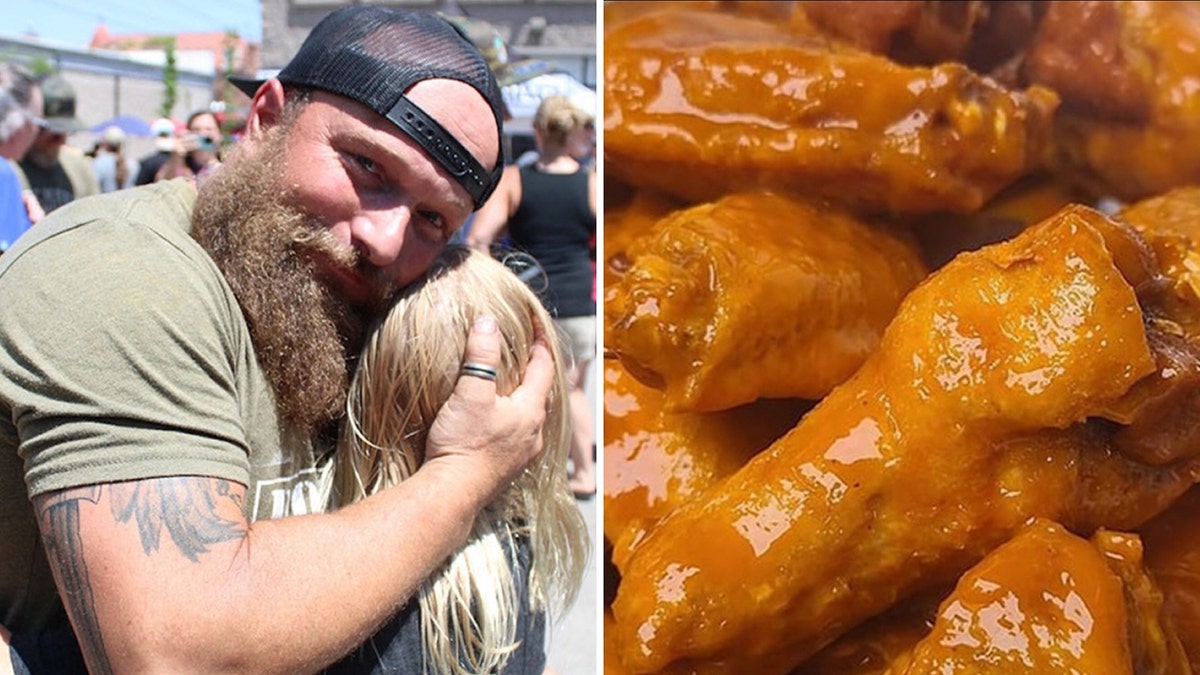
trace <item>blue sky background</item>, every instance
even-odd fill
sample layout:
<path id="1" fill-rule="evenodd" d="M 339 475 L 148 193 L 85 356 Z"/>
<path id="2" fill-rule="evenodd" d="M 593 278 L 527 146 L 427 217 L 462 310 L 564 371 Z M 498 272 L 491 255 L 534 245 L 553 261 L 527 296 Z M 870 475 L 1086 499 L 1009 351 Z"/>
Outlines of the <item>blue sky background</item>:
<path id="1" fill-rule="evenodd" d="M 234 30 L 242 37 L 253 42 L 261 42 L 261 6 L 257 0 L 0 0 L 0 35 L 7 37 L 21 37 L 33 31 L 40 39 L 77 47 L 86 47 L 98 25 L 103 22 L 111 34 L 140 33 L 164 34 Z"/>

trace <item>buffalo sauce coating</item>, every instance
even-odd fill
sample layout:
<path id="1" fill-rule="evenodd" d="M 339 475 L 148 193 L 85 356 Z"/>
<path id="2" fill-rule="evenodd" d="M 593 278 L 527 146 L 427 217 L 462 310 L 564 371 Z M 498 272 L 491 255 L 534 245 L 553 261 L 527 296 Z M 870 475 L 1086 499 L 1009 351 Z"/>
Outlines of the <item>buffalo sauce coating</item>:
<path id="1" fill-rule="evenodd" d="M 1122 452 L 1145 463 L 1158 465 L 1173 461 L 1200 446 L 1200 341 L 1195 338 L 1200 335 L 1200 188 L 1191 187 L 1179 189 L 1130 205 L 1115 216 L 1135 228 L 1153 252 L 1161 277 L 1153 285 L 1151 302 L 1147 303 L 1148 335 L 1155 344 L 1156 375 L 1137 384 L 1134 393 L 1107 417 L 1124 425 L 1117 440 Z"/>
<path id="2" fill-rule="evenodd" d="M 836 199 L 859 210 L 896 213 L 973 212 L 1002 188 L 1048 159 L 1051 116 L 1059 100 L 1049 89 L 1009 90 L 959 64 L 947 63 L 928 68 L 903 67 L 884 57 L 836 45 L 816 36 L 807 38 L 765 22 L 707 13 L 679 11 L 654 13 L 629 21 L 606 34 L 604 87 L 606 171 L 630 185 L 654 189 L 694 203 L 740 190 L 771 189 Z"/>
<path id="3" fill-rule="evenodd" d="M 1200 335 L 1200 187 L 1189 186 L 1175 189 L 1160 195 L 1131 204 L 1119 212 L 1115 217 L 1136 229 L 1154 252 L 1159 266 L 1168 283 L 1174 304 L 1179 307 L 1168 317 L 1179 326 L 1180 332 L 1190 335 Z"/>
<path id="4" fill-rule="evenodd" d="M 1095 525 L 1111 520 L 1141 522 L 1159 511 L 1193 479 L 1188 472 L 1132 466 L 1098 439 L 1089 441 L 1072 427 L 1113 402 L 1154 368 L 1137 299 L 1106 243 L 1105 232 L 1116 225 L 1091 209 L 1071 207 L 1006 243 L 957 257 L 908 295 L 877 350 L 848 382 L 834 389 L 798 426 L 701 499 L 689 500 L 661 521 L 636 548 L 614 559 L 623 576 L 614 605 L 615 629 L 624 664 L 636 673 L 655 672 L 676 661 L 727 659 L 738 653 L 759 657 L 785 650 L 799 663 L 853 625 L 891 606 L 899 597 L 952 581 L 1034 515 Z"/>
<path id="5" fill-rule="evenodd" d="M 652 232 L 632 242 L 626 253 L 630 264 L 621 278 L 605 290 L 606 349 L 614 352 L 634 375 L 664 390 L 666 406 L 673 411 L 710 411 L 727 409 L 763 398 L 819 399 L 850 376 L 874 349 L 905 294 L 927 274 L 915 241 L 902 230 L 878 226 L 828 206 L 765 192 L 733 194 L 714 202 L 680 210 L 658 221 Z"/>
<path id="6" fill-rule="evenodd" d="M 1121 579 L 1109 567 L 1103 555 L 1091 543 L 1048 521 L 1038 521 L 1004 544 L 962 576 L 953 593 L 942 604 L 932 631 L 916 646 L 910 657 L 901 659 L 888 671 L 889 675 L 983 672 L 996 673 L 1060 673 L 1133 675 L 1125 597 Z"/>
<path id="7" fill-rule="evenodd" d="M 731 410 L 712 413 L 670 413 L 664 410 L 662 393 L 641 384 L 627 373 L 617 360 L 607 359 L 604 363 L 604 519 L 605 537 L 618 546 L 629 529 L 637 530 L 655 521 L 687 499 L 701 493 L 735 472 L 752 457 L 793 426 L 806 406 L 797 400 L 762 401 Z"/>
<path id="8" fill-rule="evenodd" d="M 1193 488 L 1168 510 L 1145 525 L 1140 531 L 1144 543 L 1146 564 L 1163 590 L 1165 611 L 1178 633 L 1193 670 L 1200 673 L 1200 488 Z"/>
<path id="9" fill-rule="evenodd" d="M 1059 146 L 1059 169 L 1098 196 L 1115 196 L 1127 200 L 1142 199 L 1200 180 L 1200 60 L 1200 5 L 1194 2 L 1154 2 L 1134 1 L 1104 2 L 1075 0 L 1046 3 L 1046 12 L 1031 42 L 1025 68 L 1033 82 L 1053 88 L 1062 98 L 1062 115 L 1058 116 L 1054 142 Z"/>
<path id="10" fill-rule="evenodd" d="M 939 590 L 899 602 L 882 614 L 876 616 L 851 630 L 793 671 L 789 675 L 882 675 L 897 659 L 911 651 L 932 629 L 939 603 L 948 593 L 948 588 Z"/>
<path id="11" fill-rule="evenodd" d="M 1173 624 L 1164 612 L 1163 591 L 1144 565 L 1143 542 L 1137 535 L 1102 529 L 1086 541 L 1051 521 L 1038 519 L 963 575 L 952 594 L 943 602 L 932 630 L 910 653 L 895 660 L 887 675 L 912 675 L 928 673 L 1018 673 L 1041 672 L 1091 674 L 1157 673 L 1161 675 L 1190 675 L 1191 670 Z"/>

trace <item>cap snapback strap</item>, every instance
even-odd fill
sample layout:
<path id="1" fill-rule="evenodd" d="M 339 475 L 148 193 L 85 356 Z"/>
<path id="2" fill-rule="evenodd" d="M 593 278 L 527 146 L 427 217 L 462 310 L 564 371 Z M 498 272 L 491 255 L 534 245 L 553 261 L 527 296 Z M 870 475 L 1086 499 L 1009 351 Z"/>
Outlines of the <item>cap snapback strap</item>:
<path id="1" fill-rule="evenodd" d="M 427 151 L 470 194 L 476 209 L 480 208 L 495 189 L 502 170 L 502 163 L 498 163 L 494 171 L 488 173 L 459 141 L 435 120 L 405 96 L 401 96 L 385 116 Z"/>

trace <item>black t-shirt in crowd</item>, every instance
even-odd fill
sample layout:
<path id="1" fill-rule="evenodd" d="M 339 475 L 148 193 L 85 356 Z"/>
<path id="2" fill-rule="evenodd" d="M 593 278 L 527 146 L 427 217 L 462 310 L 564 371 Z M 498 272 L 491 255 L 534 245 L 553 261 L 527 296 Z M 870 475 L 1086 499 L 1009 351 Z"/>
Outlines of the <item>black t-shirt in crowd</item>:
<path id="1" fill-rule="evenodd" d="M 37 198 L 44 212 L 48 213 L 74 199 L 74 188 L 66 172 L 60 163 L 56 162 L 51 167 L 43 167 L 31 161 L 21 160 L 20 165 L 31 186 L 32 191 Z"/>

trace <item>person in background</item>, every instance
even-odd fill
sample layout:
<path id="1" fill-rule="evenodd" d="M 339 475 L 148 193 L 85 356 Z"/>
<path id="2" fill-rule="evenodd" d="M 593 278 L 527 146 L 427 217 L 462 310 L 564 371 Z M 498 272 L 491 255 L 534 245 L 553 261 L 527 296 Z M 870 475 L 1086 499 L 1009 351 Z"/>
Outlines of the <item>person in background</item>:
<path id="1" fill-rule="evenodd" d="M 476 516 L 538 457 L 555 366 L 544 336 L 535 339 L 521 385 L 507 394 L 477 374 L 502 367 L 496 319 L 478 316 L 468 336 L 454 390 L 430 427 L 424 462 L 413 476 L 332 513 L 323 512 L 318 479 L 335 444 L 358 354 L 370 325 L 384 314 L 395 291 L 421 278 L 468 215 L 486 201 L 501 175 L 501 91 L 479 51 L 437 15 L 376 5 L 342 5 L 317 23 L 287 66 L 266 82 L 231 80 L 252 93 L 246 134 L 219 168 L 202 181 L 176 179 L 75 201 L 52 213 L 0 258 L 0 343 L 0 494 L 0 644 L 10 644 L 9 657 L 36 672 L 180 672 L 316 673 L 348 654 L 392 618 L 432 572 L 466 543 Z"/>
<path id="2" fill-rule="evenodd" d="M 43 109 L 41 87 L 32 73 L 23 66 L 10 62 L 0 62 L 0 254 L 44 214 L 34 194 L 23 186 L 18 171 L 10 161 L 20 159 L 29 149 L 37 135 Z"/>
<path id="3" fill-rule="evenodd" d="M 92 161 L 101 192 L 107 192 L 134 187 L 138 169 L 137 161 L 124 156 L 125 133 L 118 127 L 110 126 L 105 128 L 98 142 L 95 156 Z"/>
<path id="4" fill-rule="evenodd" d="M 577 125 L 570 138 L 568 152 L 582 165 L 589 168 L 594 168 L 596 160 L 596 142 L 595 119 L 594 115 L 584 110 L 577 108 L 578 114 Z"/>
<path id="5" fill-rule="evenodd" d="M 176 147 L 175 135 L 176 135 L 175 123 L 169 118 L 158 118 L 151 123 L 151 130 L 154 140 L 154 151 L 144 156 L 139 159 L 139 168 L 135 182 L 136 186 L 145 185 L 155 182 L 158 172 L 171 157 Z"/>
<path id="6" fill-rule="evenodd" d="M 578 116 L 576 128 L 572 133 L 568 142 L 568 153 L 583 166 L 594 171 L 596 164 L 596 141 L 595 118 L 592 113 L 577 107 Z M 597 277 L 596 272 L 597 262 L 597 241 L 594 234 L 589 241 L 589 263 L 592 275 L 592 300 L 595 301 L 597 296 Z"/>
<path id="7" fill-rule="evenodd" d="M 546 634 L 554 620 L 568 609 L 579 590 L 589 549 L 587 527 L 566 483 L 566 465 L 571 431 L 566 368 L 556 339 L 549 343 L 558 370 L 548 403 L 544 449 L 520 478 L 482 510 L 465 545 L 422 585 L 416 597 L 395 620 L 398 639 L 368 646 L 329 671 L 328 675 L 343 675 L 374 670 L 391 673 L 540 675 L 545 668 Z M 331 506 L 340 509 L 413 476 L 424 462 L 430 426 L 453 392 L 472 323 L 480 316 L 495 316 L 504 354 L 494 376 L 500 393 L 510 394 L 522 380 L 539 327 L 552 321 L 532 290 L 506 267 L 486 254 L 455 245 L 444 251 L 425 278 L 402 290 L 383 321 L 370 333 L 351 387 L 347 418 L 329 476 Z M 493 377 L 489 371 L 472 376 Z"/>
<path id="8" fill-rule="evenodd" d="M 167 160 L 156 173 L 155 180 L 185 177 L 203 177 L 220 165 L 219 152 L 222 145 L 222 134 L 218 120 L 213 112 L 202 110 L 190 115 L 187 122 L 187 132 L 177 137 Z"/>
<path id="9" fill-rule="evenodd" d="M 577 124 L 568 141 L 568 153 L 582 165 L 592 169 L 595 165 L 596 144 L 595 121 L 594 115 L 576 106 Z M 519 167 L 526 167 L 531 166 L 538 160 L 539 152 L 536 142 L 534 147 L 520 154 L 513 163 Z"/>
<path id="10" fill-rule="evenodd" d="M 531 255 L 543 269 L 547 286 L 540 295 L 560 331 L 567 335 L 573 362 L 569 377 L 573 427 L 571 488 L 579 498 L 591 498 L 596 490 L 593 423 L 584 385 L 596 348 L 596 304 L 592 259 L 596 225 L 596 174 L 571 155 L 571 139 L 585 117 L 565 96 L 546 96 L 535 113 L 533 126 L 538 155 L 535 163 L 526 167 L 513 166 L 506 168 L 497 191 L 473 219 L 467 238 L 469 246 L 487 252 L 502 237 L 507 236 L 514 247 Z"/>
<path id="11" fill-rule="evenodd" d="M 76 95 L 74 89 L 62 76 L 54 75 L 44 80 L 41 86 L 44 103 L 44 121 L 33 143 L 18 164 L 24 176 L 23 184 L 33 192 L 46 214 L 74 200 L 99 193 L 99 185 L 91 162 L 80 149 L 66 145 L 67 136 L 86 127 L 76 116 Z"/>

